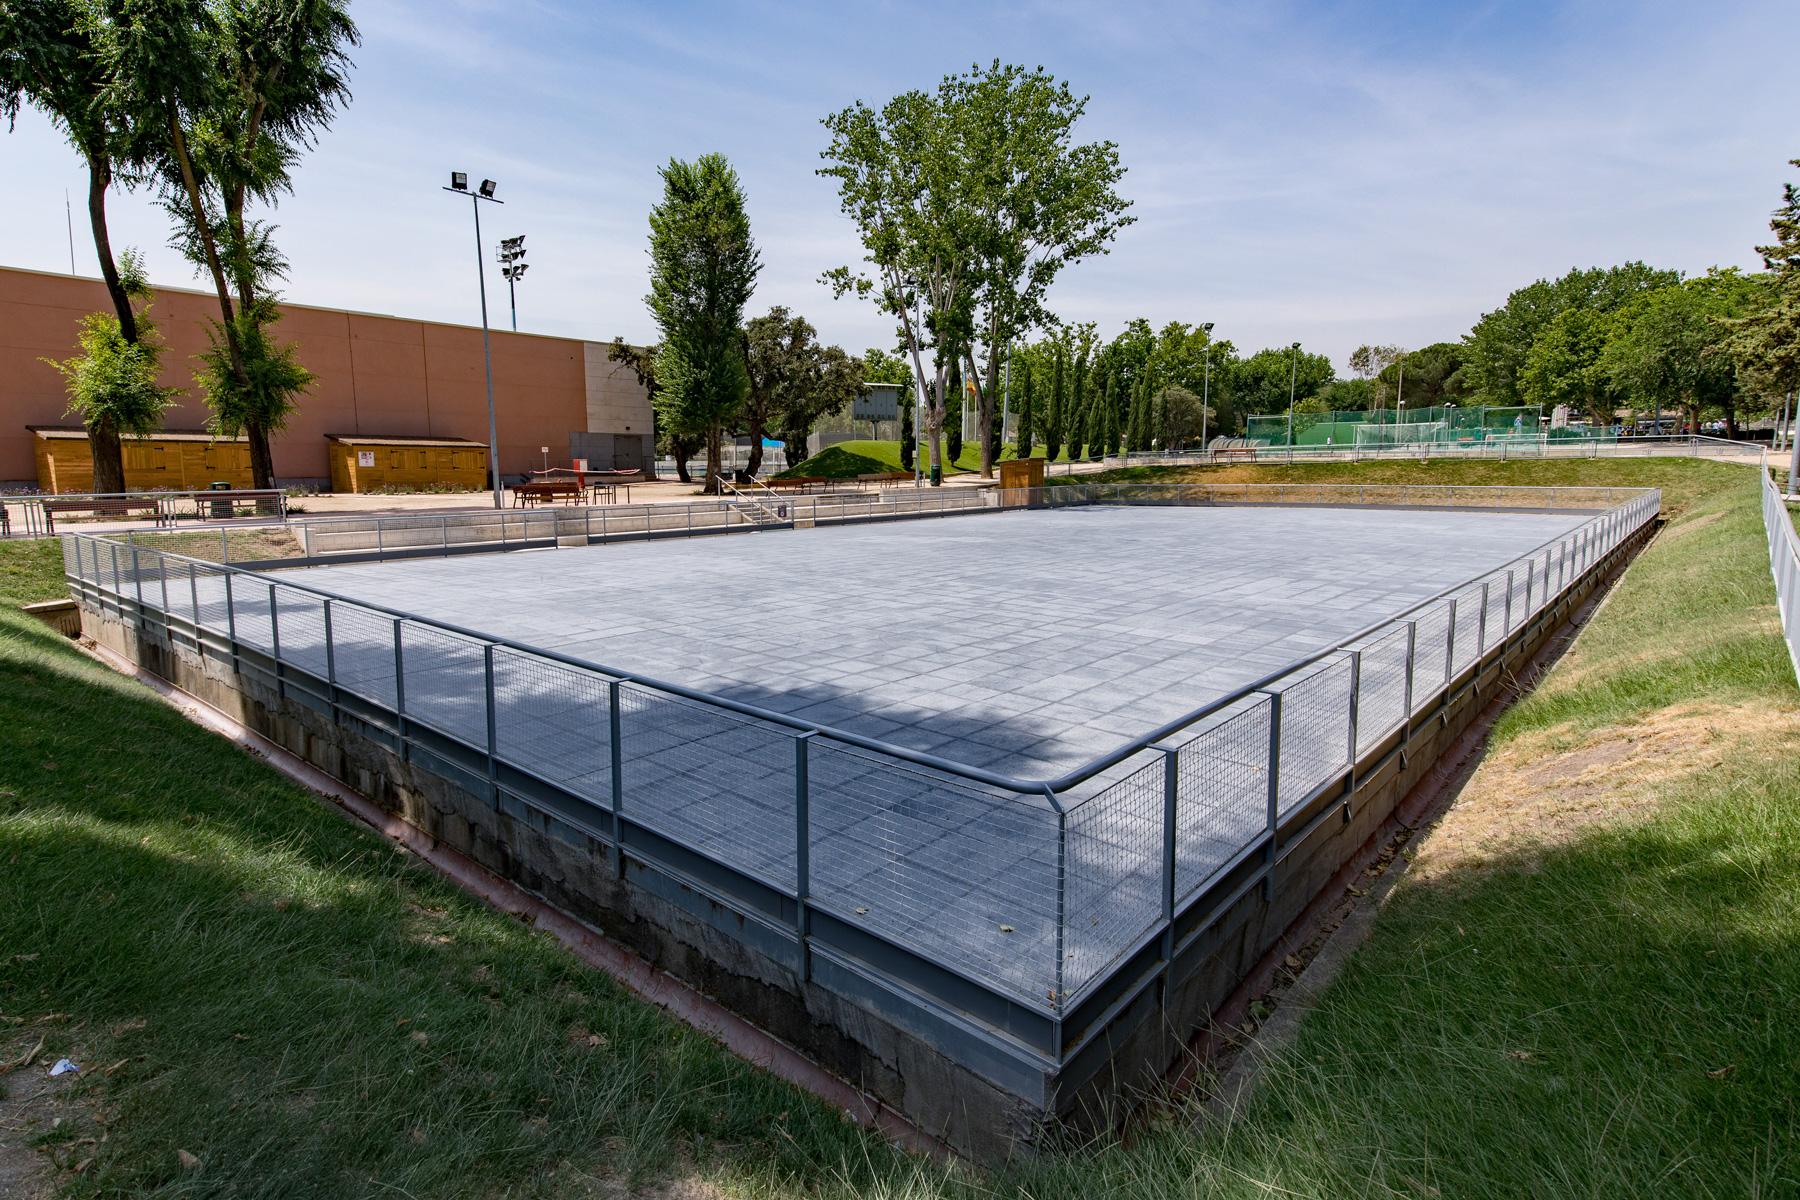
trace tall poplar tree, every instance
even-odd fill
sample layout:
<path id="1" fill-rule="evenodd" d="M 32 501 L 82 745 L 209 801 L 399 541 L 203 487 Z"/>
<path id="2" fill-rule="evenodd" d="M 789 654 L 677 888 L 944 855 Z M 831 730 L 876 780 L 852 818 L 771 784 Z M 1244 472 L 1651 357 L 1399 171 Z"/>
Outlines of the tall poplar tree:
<path id="1" fill-rule="evenodd" d="M 1054 346 L 1051 387 L 1044 424 L 1044 436 L 1047 460 L 1054 462 L 1062 450 L 1064 414 L 1066 403 L 1065 391 L 1067 350 L 1060 340 Z"/>
<path id="2" fill-rule="evenodd" d="M 760 256 L 751 235 L 744 195 L 737 175 L 723 155 L 713 153 L 689 163 L 672 159 L 661 171 L 665 195 L 650 213 L 651 290 L 646 300 L 662 334 L 656 366 L 659 414 L 673 435 L 702 437 L 706 450 L 705 493 L 716 494 L 720 489 L 723 431 L 741 412 L 750 388 L 742 330 L 743 312 L 760 270 Z"/>

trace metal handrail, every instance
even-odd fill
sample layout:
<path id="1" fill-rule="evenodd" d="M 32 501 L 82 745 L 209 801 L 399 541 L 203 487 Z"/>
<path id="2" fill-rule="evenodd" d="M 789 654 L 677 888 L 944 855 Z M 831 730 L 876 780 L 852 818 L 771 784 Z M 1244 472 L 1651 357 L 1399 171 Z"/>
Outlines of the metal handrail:
<path id="1" fill-rule="evenodd" d="M 1597 526 L 1623 508 L 1624 504 L 1604 510 L 1585 523 L 1543 542 L 1502 566 L 1470 576 L 1395 614 L 1376 621 L 1324 647 L 1293 660 L 1054 778 L 1030 779 L 1001 774 L 815 722 L 809 722 L 765 708 L 485 632 L 303 584 L 280 580 L 280 586 L 444 631 L 476 642 L 515 650 L 793 730 L 812 734 L 1022 796 L 1044 796 L 1057 812 L 1066 811 L 1056 794 L 1081 784 L 1136 753 L 1205 718 L 1388 627 L 1401 625 L 1416 613 L 1541 552 L 1564 539 Z M 158 550 L 165 558 L 264 580 L 257 571 Z M 120 545 L 129 544 L 103 535 L 82 533 L 66 536 Z M 1632 489 L 1635 499 L 1660 498 L 1660 489 Z M 1088 485 L 1127 488 L 1133 485 Z M 1580 490 L 1557 488 L 1556 492 Z"/>

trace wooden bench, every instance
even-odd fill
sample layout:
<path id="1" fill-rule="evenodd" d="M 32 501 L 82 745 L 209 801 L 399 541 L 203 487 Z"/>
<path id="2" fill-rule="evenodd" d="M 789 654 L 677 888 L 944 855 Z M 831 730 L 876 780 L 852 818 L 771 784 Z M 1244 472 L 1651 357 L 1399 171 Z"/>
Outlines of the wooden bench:
<path id="1" fill-rule="evenodd" d="M 818 488 L 829 486 L 832 481 L 825 477 L 813 476 L 801 476 L 797 477 L 772 477 L 761 482 L 771 490 L 790 490 L 805 493 Z"/>
<path id="2" fill-rule="evenodd" d="M 1225 447 L 1212 449 L 1209 453 L 1213 461 L 1228 460 L 1248 460 L 1253 462 L 1257 459 L 1258 451 L 1256 447 Z"/>
<path id="3" fill-rule="evenodd" d="M 872 484 L 879 488 L 883 488 L 900 484 L 913 482 L 915 477 L 912 471 L 896 471 L 881 473 L 868 473 L 859 475 L 855 478 L 859 485 Z"/>
<path id="4" fill-rule="evenodd" d="M 148 512 L 160 518 L 162 511 L 162 502 L 155 498 L 111 497 L 94 498 L 46 499 L 40 503 L 45 517 L 45 533 L 54 532 L 55 515 L 59 513 L 90 513 L 97 517 L 127 517 L 136 512 Z"/>

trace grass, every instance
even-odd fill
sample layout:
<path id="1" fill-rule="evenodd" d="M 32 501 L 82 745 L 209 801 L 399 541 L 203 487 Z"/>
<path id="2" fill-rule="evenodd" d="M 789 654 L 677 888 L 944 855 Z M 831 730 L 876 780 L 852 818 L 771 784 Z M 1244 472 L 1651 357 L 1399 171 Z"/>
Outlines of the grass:
<path id="1" fill-rule="evenodd" d="M 1800 1192 L 1793 1022 L 1800 996 L 1800 705 L 1776 636 L 1753 472 L 1720 464 L 1653 461 L 1341 465 L 1363 479 L 1391 470 L 1437 482 L 1647 483 L 1663 487 L 1670 520 L 1542 687 L 1505 717 L 1489 761 L 1384 909 L 1374 931 L 1243 1112 L 1203 1122 L 1189 1104 L 1171 1105 L 1130 1140 L 1059 1152 L 988 1174 L 909 1158 L 632 999 L 523 926 L 486 911 L 254 761 L 192 726 L 18 615 L 13 605 L 58 591 L 54 547 L 0 545 L 0 865 L 0 1012 L 25 1024 L 0 1027 L 0 1061 L 43 1032 L 50 1052 L 120 1069 L 80 1077 L 89 1118 L 51 1135 L 62 1162 L 90 1155 L 87 1171 L 57 1177 L 71 1195 L 612 1195 L 673 1180 L 693 1195 L 1008 1197 L 1776 1196 Z M 104 1120 L 105 1142 L 70 1149 Z M 1538 822 L 1534 805 L 1555 802 L 1558 820 Z M 178 1148 L 206 1164 L 184 1173 Z M 1337 465 L 1293 468 L 1317 479 Z"/>
<path id="2" fill-rule="evenodd" d="M 907 469 L 901 465 L 898 441 L 852 440 L 833 445 L 780 474 L 784 476 L 809 475 L 837 479 L 863 474 L 894 472 Z M 977 472 L 980 468 L 979 446 L 972 441 L 964 444 L 962 455 L 953 462 L 946 461 L 946 474 Z M 997 461 L 1008 461 L 1017 457 L 1012 446 L 1007 445 Z M 1042 458 L 1044 446 L 1038 445 L 1033 452 Z M 1057 461 L 1067 461 L 1066 453 Z"/>

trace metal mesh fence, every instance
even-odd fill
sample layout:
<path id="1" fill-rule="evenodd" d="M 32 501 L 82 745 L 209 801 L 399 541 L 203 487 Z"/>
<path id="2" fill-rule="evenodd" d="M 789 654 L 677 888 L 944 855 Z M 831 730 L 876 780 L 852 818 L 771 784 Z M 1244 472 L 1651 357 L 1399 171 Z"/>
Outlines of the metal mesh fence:
<path id="1" fill-rule="evenodd" d="M 620 687 L 620 749 L 623 777 L 621 810 L 635 820 L 782 889 L 792 891 L 795 885 L 795 815 L 796 793 L 794 735 L 784 728 L 626 683 Z"/>
<path id="2" fill-rule="evenodd" d="M 1357 717 L 1357 746 L 1359 754 L 1374 745 L 1398 728 L 1406 716 L 1408 653 L 1408 627 L 1403 625 L 1361 646 L 1358 679 Z"/>
<path id="3" fill-rule="evenodd" d="M 1189 898 L 1224 866 L 1266 832 L 1268 800 L 1268 757 L 1272 703 L 1267 696 L 1254 696 L 1221 713 L 1219 720 L 1181 746 L 1178 754 L 1176 887 L 1178 904 Z"/>
<path id="4" fill-rule="evenodd" d="M 604 807 L 611 805 L 611 745 L 609 679 L 603 675 L 506 647 L 494 648 L 494 685 L 496 700 L 496 753 L 506 762 Z"/>
<path id="5" fill-rule="evenodd" d="M 402 622 L 401 631 L 406 716 L 473 747 L 482 748 L 487 744 L 487 693 L 483 643 L 409 620 Z"/>
<path id="6" fill-rule="evenodd" d="M 1162 911 L 1165 837 L 1164 762 L 1159 754 L 1129 775 L 1071 809 L 1066 816 L 1065 991 L 1076 995 L 1088 981 L 1100 976 L 1131 943 L 1157 923 Z"/>
<path id="7" fill-rule="evenodd" d="M 1469 669 L 1478 659 L 1482 634 L 1483 588 L 1482 584 L 1473 584 L 1455 597 L 1456 603 L 1454 635 L 1454 648 L 1452 659 L 1453 674 L 1459 674 Z"/>
<path id="8" fill-rule="evenodd" d="M 322 681 L 327 678 L 328 670 L 324 611 L 326 601 L 314 594 L 277 585 L 272 592 L 275 617 L 279 627 L 279 661 L 301 669 Z"/>
<path id="9" fill-rule="evenodd" d="M 389 709 L 395 707 L 397 700 L 395 684 L 395 620 L 355 604 L 333 605 L 332 630 L 336 679 L 339 688 Z"/>
<path id="10" fill-rule="evenodd" d="M 1448 602 L 1438 602 L 1416 617 L 1412 696 L 1414 713 L 1421 711 L 1434 701 L 1436 692 L 1446 686 L 1449 655 L 1448 639 L 1451 626 L 1451 610 Z"/>
<path id="11" fill-rule="evenodd" d="M 1281 693 L 1280 810 L 1283 817 L 1322 784 L 1349 766 L 1349 710 L 1351 665 L 1347 655 L 1325 660 L 1297 679 L 1276 688 Z"/>
<path id="12" fill-rule="evenodd" d="M 810 850 L 814 901 L 840 919 L 865 928 L 1029 1005 L 1050 1006 L 1057 1000 L 1057 817 L 1028 799 L 986 790 L 825 739 L 814 739 L 810 761 Z"/>

